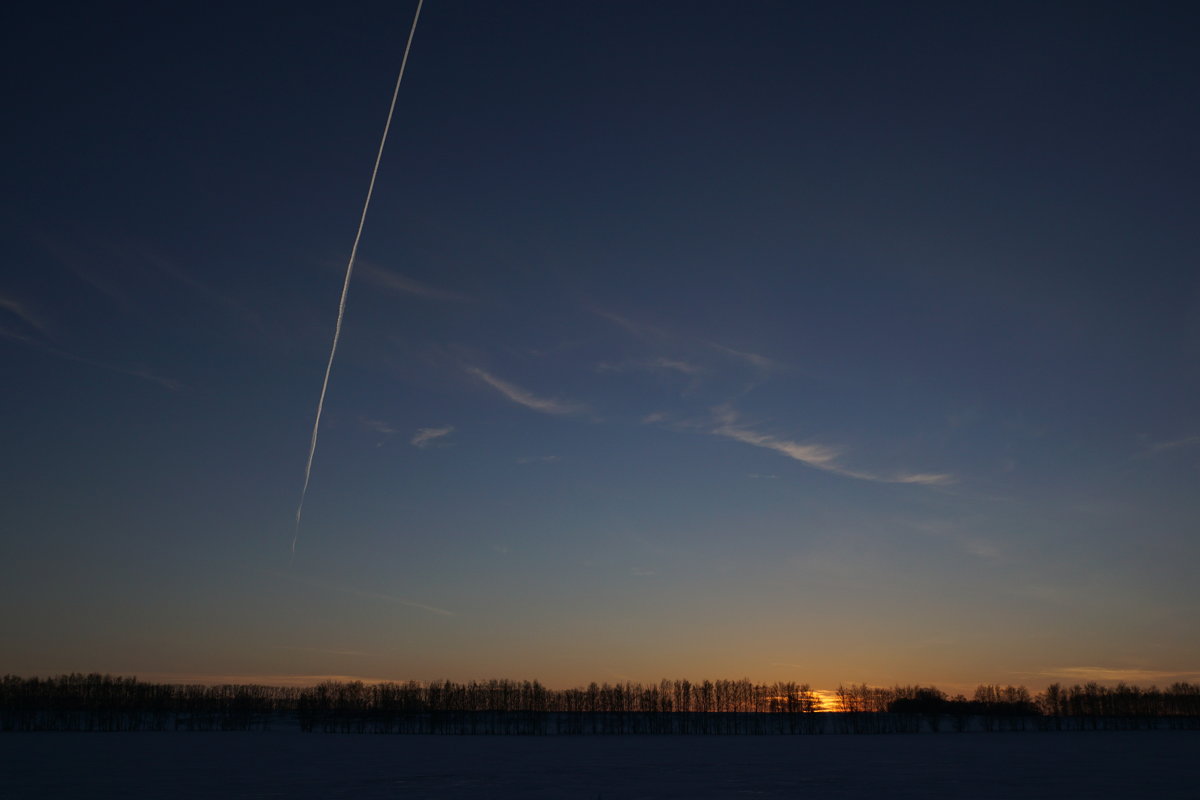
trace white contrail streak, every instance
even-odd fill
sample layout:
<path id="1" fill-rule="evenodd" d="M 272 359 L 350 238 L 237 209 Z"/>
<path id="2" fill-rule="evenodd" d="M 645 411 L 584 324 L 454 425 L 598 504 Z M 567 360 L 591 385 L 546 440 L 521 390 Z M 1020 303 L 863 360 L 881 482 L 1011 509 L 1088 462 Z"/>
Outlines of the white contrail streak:
<path id="1" fill-rule="evenodd" d="M 424 0 L 418 0 L 414 16 L 404 51 L 385 126 L 381 139 L 356 234 L 347 266 L 340 299 L 333 340 L 319 398 L 305 470 L 303 487 L 297 509 L 295 532 L 291 547 L 291 551 L 294 558 L 299 532 L 303 505 L 309 484 L 322 413 L 331 371 L 341 331 L 350 281 L 377 175 L 392 120 L 400 86 L 405 70 L 421 9 Z"/>

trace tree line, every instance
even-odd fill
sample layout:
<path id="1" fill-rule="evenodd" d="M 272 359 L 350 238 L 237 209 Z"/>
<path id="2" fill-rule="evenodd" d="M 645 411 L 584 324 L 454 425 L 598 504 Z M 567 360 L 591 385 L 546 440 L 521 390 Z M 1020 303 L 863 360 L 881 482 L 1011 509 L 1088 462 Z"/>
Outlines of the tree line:
<path id="1" fill-rule="evenodd" d="M 302 688 L 242 684 L 210 686 L 150 683 L 127 677 L 73 674 L 41 679 L 8 675 L 0 680 L 0 731 L 262 730 L 276 725 L 323 732 L 546 735 L 555 734 L 785 734 L 974 731 L 1200 728 L 1200 685 L 1177 683 L 1165 688 L 1090 683 L 1065 687 L 1055 683 L 1034 696 L 1023 686 L 979 685 L 971 698 L 950 695 L 932 686 L 839 686 L 827 703 L 809 685 L 794 682 L 754 683 L 747 679 L 710 681 L 664 680 L 654 685 L 628 682 L 553 690 L 535 681 L 407 682 L 401 683 L 325 682 Z"/>

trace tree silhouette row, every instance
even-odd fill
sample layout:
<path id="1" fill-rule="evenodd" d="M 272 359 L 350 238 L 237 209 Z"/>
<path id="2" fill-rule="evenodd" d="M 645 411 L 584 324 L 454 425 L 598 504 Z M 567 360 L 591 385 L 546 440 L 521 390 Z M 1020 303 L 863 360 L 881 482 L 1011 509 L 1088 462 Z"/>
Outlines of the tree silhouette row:
<path id="1" fill-rule="evenodd" d="M 6 676 L 0 680 L 0 731 L 252 730 L 298 725 L 303 731 L 454 734 L 739 734 L 902 733 L 954 731 L 1200 728 L 1200 686 L 1183 683 L 1145 689 L 1123 683 L 1111 688 L 1092 683 L 1067 687 L 1055 684 L 1035 696 L 1022 686 L 980 685 L 972 697 L 950 696 L 935 687 L 841 685 L 826 704 L 809 685 L 792 682 L 757 684 L 746 679 L 709 681 L 664 680 L 657 684 L 607 683 L 562 690 L 550 690 L 536 681 L 409 682 L 403 683 L 324 682 L 303 688 L 238 685 L 211 686 L 159 684 L 100 674 L 73 674 L 43 679 Z"/>

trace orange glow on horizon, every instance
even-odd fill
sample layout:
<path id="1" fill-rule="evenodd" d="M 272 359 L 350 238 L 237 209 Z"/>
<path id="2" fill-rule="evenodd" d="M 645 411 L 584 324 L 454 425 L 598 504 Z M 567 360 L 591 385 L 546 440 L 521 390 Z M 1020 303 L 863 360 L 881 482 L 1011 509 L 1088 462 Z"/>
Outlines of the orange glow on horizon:
<path id="1" fill-rule="evenodd" d="M 813 689 L 812 693 L 818 700 L 821 706 L 816 710 L 820 713 L 837 711 L 837 691 Z"/>

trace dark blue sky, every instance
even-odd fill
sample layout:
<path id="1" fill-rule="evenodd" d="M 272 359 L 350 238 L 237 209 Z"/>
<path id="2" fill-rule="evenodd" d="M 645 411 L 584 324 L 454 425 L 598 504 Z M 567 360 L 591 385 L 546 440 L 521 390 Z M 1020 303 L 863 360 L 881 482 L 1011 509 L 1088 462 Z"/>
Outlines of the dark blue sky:
<path id="1" fill-rule="evenodd" d="M 1200 16 L 1185 4 L 428 2 L 421 17 L 357 263 L 296 558 L 290 560 L 291 524 L 343 275 L 413 9 L 409 3 L 28 6 L 6 14 L 9 84 L 0 331 L 5 378 L 0 551 L 0 636 L 12 645 L 0 670 L 25 673 L 89 670 L 180 676 L 538 677 L 552 684 L 675 675 L 958 684 L 1116 678 L 1152 683 L 1200 675 L 1194 632 L 1200 442 L 1200 236 L 1197 232 Z"/>

